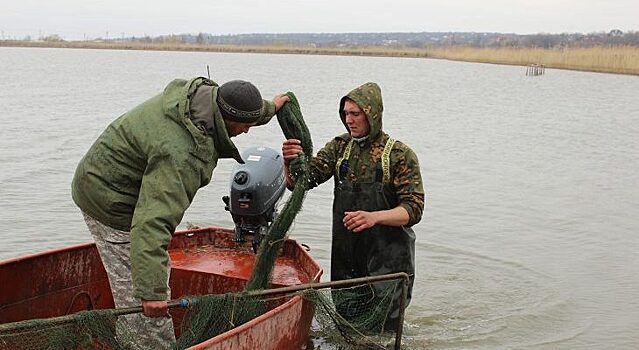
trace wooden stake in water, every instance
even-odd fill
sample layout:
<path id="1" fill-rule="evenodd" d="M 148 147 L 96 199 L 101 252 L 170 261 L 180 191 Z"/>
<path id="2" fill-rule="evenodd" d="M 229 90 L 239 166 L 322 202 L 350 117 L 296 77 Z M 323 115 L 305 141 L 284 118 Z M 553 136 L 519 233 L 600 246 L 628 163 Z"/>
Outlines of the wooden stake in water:
<path id="1" fill-rule="evenodd" d="M 532 64 L 528 66 L 527 65 L 526 76 L 534 76 L 543 75 L 545 72 L 545 66 L 542 64 Z"/>

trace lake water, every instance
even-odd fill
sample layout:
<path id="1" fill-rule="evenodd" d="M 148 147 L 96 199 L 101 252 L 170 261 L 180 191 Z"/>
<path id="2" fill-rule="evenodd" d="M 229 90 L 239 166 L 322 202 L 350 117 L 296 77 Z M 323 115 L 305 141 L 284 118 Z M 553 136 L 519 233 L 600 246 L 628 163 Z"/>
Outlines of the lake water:
<path id="1" fill-rule="evenodd" d="M 70 197 L 70 183 L 77 163 L 101 131 L 115 118 L 162 89 L 171 79 L 206 75 L 206 64 L 217 83 L 239 78 L 254 82 L 268 99 L 279 92 L 294 91 L 298 97 L 316 149 L 344 130 L 337 114 L 339 97 L 368 80 L 380 83 L 385 101 L 384 130 L 412 147 L 419 157 L 428 200 L 422 222 L 414 227 L 417 235 L 417 272 L 413 300 L 407 311 L 404 346 L 410 349 L 639 349 L 639 77 L 546 69 L 545 76 L 526 77 L 524 67 L 463 63 L 440 60 L 358 57 L 53 49 L 0 48 L 0 227 L 0 260 L 91 240 L 81 216 Z M 309 193 L 290 235 L 311 247 L 311 254 L 323 265 L 327 281 L 329 269 L 332 180 Z M 223 210 L 222 196 L 226 194 L 233 160 L 221 160 L 210 185 L 200 190 L 183 223 L 232 227 L 231 216 Z M 276 121 L 237 139 L 239 148 L 262 145 L 279 149 L 283 138 Z"/>

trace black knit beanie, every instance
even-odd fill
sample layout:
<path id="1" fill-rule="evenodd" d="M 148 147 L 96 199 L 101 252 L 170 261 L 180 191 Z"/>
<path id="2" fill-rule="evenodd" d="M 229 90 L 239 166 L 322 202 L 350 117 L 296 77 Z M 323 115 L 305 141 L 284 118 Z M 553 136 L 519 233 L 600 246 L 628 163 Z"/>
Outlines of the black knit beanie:
<path id="1" fill-rule="evenodd" d="M 261 95 L 259 91 L 252 83 L 241 80 L 234 80 L 225 83 L 220 86 L 218 90 L 217 101 L 218 106 L 224 119 L 246 123 L 252 123 L 257 121 L 260 117 L 263 103 Z"/>

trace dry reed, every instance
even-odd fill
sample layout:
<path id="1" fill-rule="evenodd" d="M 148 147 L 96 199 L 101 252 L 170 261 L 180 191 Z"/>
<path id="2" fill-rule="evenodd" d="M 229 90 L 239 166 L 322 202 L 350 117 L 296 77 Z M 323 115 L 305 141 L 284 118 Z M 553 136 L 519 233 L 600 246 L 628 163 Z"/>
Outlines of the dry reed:
<path id="1" fill-rule="evenodd" d="M 305 47 L 278 45 L 217 45 L 189 44 L 177 42 L 154 43 L 136 42 L 38 42 L 16 41 L 0 41 L 0 46 L 41 47 L 145 50 L 230 52 L 253 53 L 302 54 L 399 57 L 432 58 L 474 62 L 515 65 L 543 64 L 548 68 L 553 68 L 610 73 L 639 75 L 639 48 L 623 46 L 584 48 L 544 49 L 536 48 L 482 48 L 453 46 L 444 48 L 415 48 L 374 46 L 362 47 Z"/>
<path id="2" fill-rule="evenodd" d="M 462 61 L 518 65 L 542 64 L 550 68 L 625 74 L 639 75 L 639 47 L 618 46 L 616 47 L 570 48 L 558 49 L 518 48 L 488 48 L 454 47 L 429 50 L 430 57 Z"/>

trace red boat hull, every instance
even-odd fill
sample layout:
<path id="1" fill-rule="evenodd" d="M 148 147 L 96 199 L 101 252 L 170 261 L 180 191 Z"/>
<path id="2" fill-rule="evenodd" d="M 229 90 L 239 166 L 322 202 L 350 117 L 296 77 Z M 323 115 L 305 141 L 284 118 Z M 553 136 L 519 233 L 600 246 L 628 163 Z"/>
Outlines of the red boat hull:
<path id="1" fill-rule="evenodd" d="M 0 262 L 0 323 L 13 322 L 28 319 L 61 316 L 83 310 L 113 308 L 114 306 L 108 280 L 94 244 L 82 244 L 75 246 Z M 234 233 L 229 230 L 213 228 L 176 232 L 169 248 L 172 266 L 170 282 L 173 299 L 189 295 L 218 294 L 241 291 L 251 274 L 255 261 L 250 245 L 240 245 L 232 241 Z M 314 313 L 314 305 L 298 295 L 272 304 L 269 311 L 245 324 L 192 347 L 192 349 L 301 349 L 306 347 L 310 326 Z M 321 268 L 297 242 L 287 240 L 274 266 L 272 288 L 315 282 L 319 282 L 322 272 Z M 178 330 L 185 312 L 175 308 L 172 312 L 176 331 Z"/>

